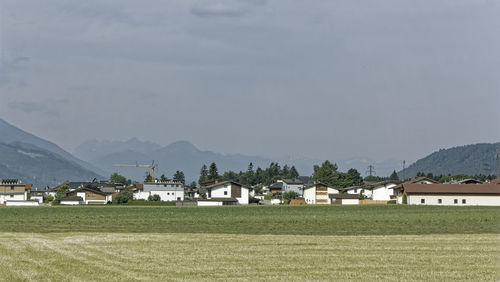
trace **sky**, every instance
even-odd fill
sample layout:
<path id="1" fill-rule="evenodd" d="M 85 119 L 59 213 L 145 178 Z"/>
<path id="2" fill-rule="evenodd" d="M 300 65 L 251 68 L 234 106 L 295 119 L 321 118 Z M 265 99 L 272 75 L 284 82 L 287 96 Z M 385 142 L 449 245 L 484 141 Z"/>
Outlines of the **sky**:
<path id="1" fill-rule="evenodd" d="M 375 159 L 415 160 L 439 149 L 468 144 L 500 141 L 500 0 L 440 0 L 426 1 L 384 0 L 378 1 L 338 0 L 168 0 L 85 0 L 0 0 L 0 117 L 29 132 L 54 142 L 70 151 L 88 139 L 124 140 L 135 137 L 165 145 L 178 140 L 188 140 L 202 149 L 220 152 L 270 156 L 286 156 L 328 159 L 370 158 Z"/>

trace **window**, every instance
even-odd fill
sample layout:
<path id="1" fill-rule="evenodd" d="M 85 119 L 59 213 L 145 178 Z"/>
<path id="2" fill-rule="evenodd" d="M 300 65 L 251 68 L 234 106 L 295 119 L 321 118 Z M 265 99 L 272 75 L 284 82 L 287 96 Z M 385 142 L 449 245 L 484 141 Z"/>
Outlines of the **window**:
<path id="1" fill-rule="evenodd" d="M 10 198 L 14 198 L 14 195 L 10 195 Z"/>
<path id="2" fill-rule="evenodd" d="M 224 195 L 228 195 L 228 192 L 226 191 L 224 191 Z"/>
<path id="3" fill-rule="evenodd" d="M 12 191 L 13 190 L 16 188 L 13 186 L 10 187 Z"/>
<path id="4" fill-rule="evenodd" d="M 458 204 L 458 199 L 454 199 L 454 204 Z"/>
<path id="5" fill-rule="evenodd" d="M 181 201 L 181 197 L 177 197 L 177 201 Z"/>
<path id="6" fill-rule="evenodd" d="M 438 199 L 438 204 L 442 204 L 442 199 Z"/>
<path id="7" fill-rule="evenodd" d="M 462 199 L 462 204 L 466 204 L 466 199 Z"/>
<path id="8" fill-rule="evenodd" d="M 167 195 L 170 195 L 169 191 L 168 193 L 167 191 Z"/>
<path id="9" fill-rule="evenodd" d="M 354 193 L 357 193 L 357 189 L 354 189 Z"/>
<path id="10" fill-rule="evenodd" d="M 425 204 L 425 199 L 421 199 L 421 204 Z"/>

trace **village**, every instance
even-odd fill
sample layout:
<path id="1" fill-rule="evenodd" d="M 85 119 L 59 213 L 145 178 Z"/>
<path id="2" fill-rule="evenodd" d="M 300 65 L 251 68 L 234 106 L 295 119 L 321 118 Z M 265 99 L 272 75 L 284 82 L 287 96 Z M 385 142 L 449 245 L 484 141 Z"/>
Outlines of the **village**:
<path id="1" fill-rule="evenodd" d="M 100 205 L 133 202 L 166 202 L 173 206 L 215 206 L 238 205 L 358 205 L 375 204 L 391 204 L 461 206 L 500 206 L 500 178 L 484 182 L 473 179 L 469 179 L 443 184 L 429 178 L 420 176 L 406 181 L 392 180 L 386 180 L 375 182 L 366 182 L 362 185 L 343 188 L 331 187 L 320 182 L 312 181 L 310 177 L 302 176 L 293 179 L 281 179 L 272 184 L 256 189 L 252 187 L 247 187 L 235 181 L 229 180 L 214 180 L 202 183 L 195 188 L 187 186 L 180 182 L 159 180 L 129 185 L 118 183 L 110 184 L 106 181 L 74 182 L 67 181 L 60 185 L 42 190 L 35 190 L 30 183 L 23 183 L 16 179 L 2 179 L 0 183 L 0 205 L 11 206 L 47 206 L 52 204 L 69 205 Z"/>

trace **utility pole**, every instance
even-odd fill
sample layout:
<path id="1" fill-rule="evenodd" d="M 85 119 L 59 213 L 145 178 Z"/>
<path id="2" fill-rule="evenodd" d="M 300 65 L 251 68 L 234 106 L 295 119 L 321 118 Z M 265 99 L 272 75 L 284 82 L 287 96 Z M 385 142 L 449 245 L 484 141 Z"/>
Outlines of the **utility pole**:
<path id="1" fill-rule="evenodd" d="M 499 177 L 500 177 L 500 150 L 497 148 L 495 156 L 496 162 L 496 176 Z"/>
<path id="2" fill-rule="evenodd" d="M 403 162 L 403 182 L 407 181 L 406 180 L 405 175 L 406 163 L 404 159 Z"/>
<path id="3" fill-rule="evenodd" d="M 368 168 L 369 169 L 365 172 L 369 174 L 369 176 L 372 176 L 375 172 L 374 167 L 373 165 L 369 165 Z"/>

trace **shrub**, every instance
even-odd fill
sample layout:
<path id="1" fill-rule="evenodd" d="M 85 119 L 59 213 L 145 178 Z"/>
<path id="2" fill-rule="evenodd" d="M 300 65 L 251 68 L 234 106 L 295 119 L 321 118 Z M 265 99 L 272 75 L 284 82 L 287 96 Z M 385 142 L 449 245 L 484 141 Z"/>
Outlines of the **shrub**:
<path id="1" fill-rule="evenodd" d="M 59 204 L 62 198 L 66 197 L 69 191 L 70 187 L 68 185 L 64 185 L 60 187 L 56 193 L 55 198 L 53 202 L 53 204 Z"/>
<path id="2" fill-rule="evenodd" d="M 271 200 L 272 199 L 272 195 L 265 195 L 264 198 L 266 200 Z"/>
<path id="3" fill-rule="evenodd" d="M 159 195 L 155 194 L 154 195 L 150 195 L 148 198 L 148 201 L 154 201 L 158 202 L 156 201 L 161 201 L 161 197 Z"/>
<path id="4" fill-rule="evenodd" d="M 47 203 L 52 202 L 54 199 L 55 198 L 51 195 L 47 195 L 45 198 L 44 202 Z"/>
<path id="5" fill-rule="evenodd" d="M 288 191 L 290 192 L 283 193 L 283 198 L 284 200 L 288 200 L 288 203 L 291 199 L 295 199 L 299 196 L 298 193 L 297 193 L 293 191 Z"/>
<path id="6" fill-rule="evenodd" d="M 126 189 L 120 193 L 113 199 L 113 203 L 116 204 L 124 204 L 128 202 L 133 200 L 133 194 L 131 190 Z"/>
<path id="7" fill-rule="evenodd" d="M 396 200 L 390 200 L 386 203 L 389 204 L 397 204 Z"/>
<path id="8" fill-rule="evenodd" d="M 402 204 L 407 204 L 407 195 L 405 194 L 403 195 Z"/>

